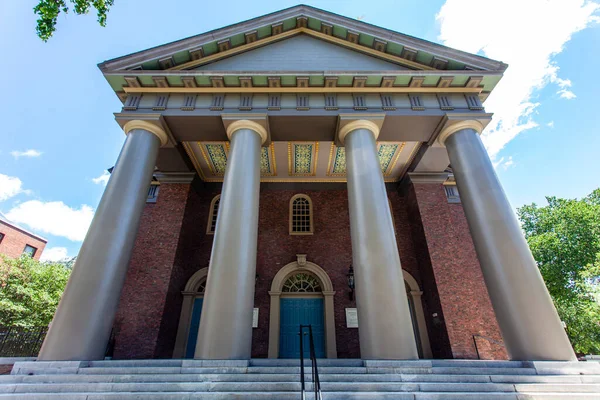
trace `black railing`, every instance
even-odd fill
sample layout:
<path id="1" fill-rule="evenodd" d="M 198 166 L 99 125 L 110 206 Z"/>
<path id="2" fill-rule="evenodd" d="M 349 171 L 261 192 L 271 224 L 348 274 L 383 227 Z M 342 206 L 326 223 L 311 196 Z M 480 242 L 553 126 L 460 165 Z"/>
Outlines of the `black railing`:
<path id="1" fill-rule="evenodd" d="M 0 357 L 36 357 L 38 354 L 48 329 L 47 327 L 24 328 L 20 327 L 0 327 Z"/>
<path id="2" fill-rule="evenodd" d="M 300 343 L 301 379 L 301 388 L 302 400 L 305 400 L 305 385 L 304 362 L 304 335 L 305 337 L 304 329 L 308 328 L 309 344 L 309 349 L 312 371 L 312 380 L 315 396 L 315 400 L 322 400 L 321 389 L 316 356 L 312 331 L 312 325 L 300 325 L 299 331 Z"/>
<path id="3" fill-rule="evenodd" d="M 477 356 L 478 359 L 482 359 L 480 357 L 480 353 L 478 347 L 476 338 L 478 337 L 486 340 L 492 343 L 496 344 L 500 346 L 504 346 L 504 343 L 501 342 L 491 338 L 477 334 L 476 334 L 472 336 L 476 352 Z"/>

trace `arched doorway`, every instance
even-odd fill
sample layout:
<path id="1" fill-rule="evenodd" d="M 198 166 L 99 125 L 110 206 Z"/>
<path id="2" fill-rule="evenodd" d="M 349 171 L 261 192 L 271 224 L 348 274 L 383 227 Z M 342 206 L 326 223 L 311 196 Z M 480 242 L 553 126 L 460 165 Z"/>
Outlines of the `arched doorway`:
<path id="1" fill-rule="evenodd" d="M 334 317 L 333 298 L 334 293 L 332 284 L 326 272 L 316 264 L 306 261 L 306 255 L 297 255 L 298 259 L 282 268 L 273 279 L 270 294 L 271 298 L 269 340 L 269 347 L 268 354 L 269 358 L 297 358 L 299 354 L 298 329 L 300 324 L 313 324 L 313 333 L 315 340 L 315 349 L 318 357 L 337 358 Z"/>
<path id="2" fill-rule="evenodd" d="M 173 358 L 193 358 L 196 345 L 199 325 L 204 295 L 204 291 L 208 272 L 208 268 L 202 268 L 193 275 L 188 281 L 182 294 L 183 300 L 178 329 L 175 346 L 173 354 Z"/>
<path id="3" fill-rule="evenodd" d="M 421 294 L 423 293 L 414 277 L 403 269 L 403 276 L 405 283 L 412 323 L 419 356 L 419 358 L 429 359 L 432 358 L 432 354 L 422 304 Z"/>

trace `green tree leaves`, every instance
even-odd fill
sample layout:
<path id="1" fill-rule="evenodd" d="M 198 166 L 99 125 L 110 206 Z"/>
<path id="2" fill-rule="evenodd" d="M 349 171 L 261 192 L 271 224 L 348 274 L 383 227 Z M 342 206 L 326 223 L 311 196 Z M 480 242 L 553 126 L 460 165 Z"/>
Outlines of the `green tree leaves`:
<path id="1" fill-rule="evenodd" d="M 66 14 L 70 10 L 66 0 L 41 0 L 34 8 L 34 13 L 38 15 L 36 31 L 38 36 L 46 43 L 56 30 L 57 19 L 61 12 Z M 102 26 L 106 26 L 107 15 L 115 0 L 69 0 L 72 5 L 74 13 L 78 15 L 87 14 L 93 6 L 96 10 L 98 23 Z"/>
<path id="2" fill-rule="evenodd" d="M 535 204 L 527 205 L 517 210 L 528 242 L 561 318 L 567 325 L 567 332 L 577 353 L 600 353 L 600 308 L 598 292 L 600 277 L 600 188 L 581 200 L 547 197 L 548 205 L 540 208 Z"/>
<path id="3" fill-rule="evenodd" d="M 0 326 L 16 326 L 25 327 L 46 326 L 51 322 L 71 272 L 64 264 L 54 263 L 42 263 L 26 255 L 16 259 L 0 256 Z"/>

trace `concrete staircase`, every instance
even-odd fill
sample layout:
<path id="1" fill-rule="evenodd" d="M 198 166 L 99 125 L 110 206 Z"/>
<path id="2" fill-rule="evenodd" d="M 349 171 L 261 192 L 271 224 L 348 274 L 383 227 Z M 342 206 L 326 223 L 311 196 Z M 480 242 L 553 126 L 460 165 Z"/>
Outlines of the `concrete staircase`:
<path id="1" fill-rule="evenodd" d="M 11 374 L 0 376 L 0 399 L 96 400 L 107 399 L 230 399 L 249 400 L 259 399 L 300 400 L 300 368 L 298 360 L 255 359 L 250 361 L 166 360 L 139 360 L 72 362 L 16 362 Z M 543 399 L 600 399 L 600 363 L 592 361 L 575 363 L 456 360 L 383 361 L 331 359 L 318 361 L 324 400 L 359 399 L 429 400 L 436 399 L 499 399 L 506 400 Z M 307 390 L 311 391 L 310 364 L 307 360 L 306 376 L 309 381 Z M 313 399 L 313 395 L 308 392 L 306 399 Z"/>

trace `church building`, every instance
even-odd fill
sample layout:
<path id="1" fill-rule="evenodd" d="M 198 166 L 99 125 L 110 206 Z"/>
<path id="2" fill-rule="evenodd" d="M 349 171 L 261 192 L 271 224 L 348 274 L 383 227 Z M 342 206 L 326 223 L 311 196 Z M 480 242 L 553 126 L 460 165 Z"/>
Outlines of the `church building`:
<path id="1" fill-rule="evenodd" d="M 123 104 L 114 117 L 127 136 L 40 354 L 38 360 L 102 360 L 107 353 L 115 359 L 187 358 L 221 360 L 246 360 L 252 358 L 298 358 L 300 354 L 299 325 L 312 325 L 317 358 L 416 359 L 575 360 L 573 350 L 479 135 L 493 118 L 483 106 L 508 66 L 504 63 L 454 49 L 301 4 L 291 8 L 101 63 L 99 69 Z"/>

